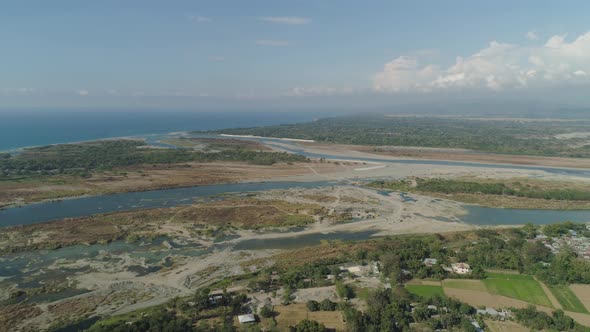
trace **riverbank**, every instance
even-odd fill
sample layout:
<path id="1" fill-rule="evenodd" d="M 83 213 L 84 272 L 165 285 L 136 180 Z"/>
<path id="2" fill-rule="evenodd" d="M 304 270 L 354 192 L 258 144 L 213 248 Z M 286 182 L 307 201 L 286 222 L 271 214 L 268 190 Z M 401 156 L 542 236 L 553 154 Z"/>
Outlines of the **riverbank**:
<path id="1" fill-rule="evenodd" d="M 84 196 L 104 195 L 129 192 L 136 192 L 214 184 L 262 181 L 313 174 L 313 170 L 326 174 L 330 174 L 352 169 L 361 164 L 353 163 L 320 163 L 316 161 L 308 163 L 280 163 L 268 166 L 262 165 L 254 165 L 242 162 L 232 162 L 188 163 L 165 165 L 150 165 L 121 168 L 111 171 L 97 172 L 88 177 L 83 177 L 66 175 L 44 176 L 6 179 L 0 182 L 0 208 L 5 208 L 38 202 L 65 199 Z"/>
<path id="2" fill-rule="evenodd" d="M 337 144 L 331 144 L 312 142 L 302 142 L 301 145 L 317 153 L 329 152 L 352 153 L 358 152 L 378 156 L 383 156 L 395 158 L 410 159 L 436 160 L 473 162 L 493 164 L 522 165 L 573 168 L 590 169 L 590 159 L 586 158 L 575 158 L 543 156 L 498 154 L 481 152 L 463 149 L 410 147 L 386 146 L 349 145 Z"/>

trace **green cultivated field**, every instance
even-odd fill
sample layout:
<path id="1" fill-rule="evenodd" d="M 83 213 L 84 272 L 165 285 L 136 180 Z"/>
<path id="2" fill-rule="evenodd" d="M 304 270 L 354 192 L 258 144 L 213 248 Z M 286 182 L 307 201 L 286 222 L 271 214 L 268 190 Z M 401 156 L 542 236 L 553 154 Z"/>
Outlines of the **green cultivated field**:
<path id="1" fill-rule="evenodd" d="M 553 307 L 549 299 L 538 282 L 531 276 L 523 275 L 496 273 L 488 273 L 487 278 L 483 280 L 489 292 L 492 293 L 505 296 L 548 307 Z"/>
<path id="2" fill-rule="evenodd" d="M 443 281 L 443 287 L 450 288 L 470 290 L 477 291 L 487 292 L 487 288 L 480 280 L 458 279 L 448 279 Z"/>
<path id="3" fill-rule="evenodd" d="M 587 309 L 584 306 L 568 286 L 562 285 L 548 285 L 548 287 L 559 302 L 562 306 L 564 310 L 575 312 L 584 313 L 588 313 Z"/>
<path id="4" fill-rule="evenodd" d="M 441 286 L 429 285 L 406 285 L 406 287 L 409 292 L 419 296 L 426 297 L 424 298 L 432 297 L 436 295 L 444 296 L 444 292 L 442 287 Z"/>

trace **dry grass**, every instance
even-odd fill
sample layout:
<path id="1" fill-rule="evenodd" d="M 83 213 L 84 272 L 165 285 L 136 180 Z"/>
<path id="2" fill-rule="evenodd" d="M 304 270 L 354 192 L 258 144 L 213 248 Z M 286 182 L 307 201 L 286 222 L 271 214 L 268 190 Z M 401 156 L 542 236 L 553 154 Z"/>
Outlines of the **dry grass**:
<path id="1" fill-rule="evenodd" d="M 590 311 L 590 285 L 582 284 L 571 284 L 569 287 L 577 297 L 582 303 L 587 310 Z"/>
<path id="2" fill-rule="evenodd" d="M 485 322 L 488 328 L 491 332 L 526 332 L 530 331 L 529 329 L 521 325 L 511 321 L 500 321 L 486 320 Z"/>
<path id="3" fill-rule="evenodd" d="M 320 311 L 312 312 L 308 311 L 305 304 L 293 304 L 286 306 L 275 306 L 274 311 L 278 313 L 275 318 L 278 324 L 277 328 L 281 331 L 289 331 L 289 326 L 293 326 L 302 320 L 306 319 L 315 320 L 323 324 L 328 328 L 334 329 L 337 331 L 346 331 L 346 327 L 341 312 L 337 311 Z"/>
<path id="4" fill-rule="evenodd" d="M 210 203 L 198 205 L 182 210 L 175 218 L 176 223 L 186 221 L 193 223 L 199 223 L 219 225 L 229 224 L 233 226 L 244 228 L 257 228 L 273 226 L 275 227 L 288 226 L 304 225 L 315 221 L 314 217 L 327 216 L 329 211 L 320 205 L 316 204 L 307 204 L 293 203 L 281 200 L 261 200 L 249 198 L 226 200 Z"/>
<path id="5" fill-rule="evenodd" d="M 363 249 L 370 251 L 376 248 L 377 242 L 379 240 L 370 240 L 366 241 L 349 243 L 347 242 L 342 242 L 302 248 L 283 253 L 277 254 L 271 258 L 276 262 L 277 269 L 287 269 L 294 266 L 301 266 L 306 264 L 339 257 L 347 253 L 352 253 L 359 249 Z"/>
<path id="6" fill-rule="evenodd" d="M 315 162 L 309 163 L 277 164 L 269 166 L 251 164 L 239 162 L 212 162 L 210 163 L 188 163 L 165 165 L 146 165 L 123 168 L 112 171 L 92 174 L 90 178 L 84 178 L 72 176 L 55 176 L 29 177 L 21 179 L 8 179 L 0 181 L 0 207 L 15 204 L 29 203 L 49 199 L 56 199 L 86 195 L 93 195 L 183 187 L 212 184 L 265 180 L 273 178 L 312 174 L 311 170 L 307 166 L 312 166 L 314 170 L 321 174 L 343 171 L 343 167 L 352 169 L 355 165 L 347 166 Z"/>
<path id="7" fill-rule="evenodd" d="M 447 199 L 470 204 L 475 204 L 490 207 L 512 208 L 525 209 L 539 209 L 566 210 L 590 209 L 590 201 L 577 201 L 553 200 L 530 198 L 511 196 L 460 193 L 447 195 L 445 194 L 428 192 L 423 194 L 430 196 Z"/>
<path id="8" fill-rule="evenodd" d="M 20 324 L 41 314 L 42 310 L 37 306 L 33 304 L 24 304 L 20 304 L 10 305 L 0 307 L 0 332 L 17 331 Z"/>

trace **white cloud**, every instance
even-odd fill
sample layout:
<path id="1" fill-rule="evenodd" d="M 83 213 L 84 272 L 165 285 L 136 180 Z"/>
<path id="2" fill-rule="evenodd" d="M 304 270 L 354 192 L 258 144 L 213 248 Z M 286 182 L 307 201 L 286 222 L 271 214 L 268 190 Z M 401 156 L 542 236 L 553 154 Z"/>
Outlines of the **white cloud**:
<path id="1" fill-rule="evenodd" d="M 0 89 L 0 94 L 3 95 L 9 96 L 24 95 L 31 95 L 38 94 L 39 92 L 36 88 L 32 88 L 22 87 L 20 88 L 19 88 Z"/>
<path id="2" fill-rule="evenodd" d="M 291 17 L 261 17 L 260 20 L 268 22 L 284 24 L 295 25 L 303 25 L 311 23 L 311 19 L 307 18 L 289 16 Z"/>
<path id="3" fill-rule="evenodd" d="M 330 96 L 352 94 L 355 90 L 351 88 L 337 88 L 322 86 L 312 86 L 310 87 L 296 87 L 290 90 L 283 94 L 284 96 L 295 97 L 301 97 L 324 96 Z"/>
<path id="4" fill-rule="evenodd" d="M 537 31 L 532 30 L 530 31 L 528 31 L 525 35 L 526 38 L 533 41 L 538 40 L 539 38 L 536 32 Z"/>
<path id="5" fill-rule="evenodd" d="M 267 46 L 286 46 L 290 45 L 290 42 L 283 40 L 256 40 L 255 43 L 256 45 Z"/>
<path id="6" fill-rule="evenodd" d="M 191 21 L 199 23 L 207 23 L 212 21 L 212 19 L 208 17 L 204 16 L 196 15 L 189 15 L 188 18 Z"/>
<path id="7" fill-rule="evenodd" d="M 376 91 L 391 92 L 411 92 L 420 91 L 424 92 L 443 89 L 472 88 L 479 88 L 495 90 L 541 86 L 551 86 L 569 83 L 590 83 L 590 77 L 586 74 L 590 72 L 590 31 L 569 42 L 564 37 L 559 35 L 549 38 L 545 44 L 531 47 L 497 42 L 493 41 L 487 47 L 468 57 L 457 57 L 454 65 L 444 68 L 435 64 L 421 65 L 417 57 L 411 56 L 401 56 L 386 64 L 383 70 L 374 76 L 373 87 Z"/>
<path id="8" fill-rule="evenodd" d="M 81 96 L 85 96 L 89 95 L 89 91 L 84 89 L 80 90 L 79 91 L 78 89 L 77 94 Z"/>

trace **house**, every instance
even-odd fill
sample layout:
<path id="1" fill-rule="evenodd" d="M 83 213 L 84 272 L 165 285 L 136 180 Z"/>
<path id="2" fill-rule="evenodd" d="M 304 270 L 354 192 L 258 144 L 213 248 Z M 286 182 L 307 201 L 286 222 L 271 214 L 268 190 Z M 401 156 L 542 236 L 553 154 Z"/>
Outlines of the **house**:
<path id="1" fill-rule="evenodd" d="M 252 314 L 243 314 L 245 315 L 240 315 L 238 316 L 238 320 L 240 324 L 246 324 L 256 322 L 255 316 Z"/>
<path id="2" fill-rule="evenodd" d="M 454 273 L 461 274 L 467 274 L 471 273 L 471 267 L 466 263 L 453 263 L 452 265 L 451 263 L 451 268 Z"/>
<path id="3" fill-rule="evenodd" d="M 213 296 L 209 296 L 209 300 L 210 304 L 215 305 L 217 305 L 223 302 L 224 296 L 222 295 L 211 295 Z"/>
<path id="4" fill-rule="evenodd" d="M 437 264 L 437 259 L 435 258 L 425 258 L 423 262 L 423 264 L 429 267 L 433 267 L 432 266 Z"/>
<path id="5" fill-rule="evenodd" d="M 498 317 L 499 315 L 498 311 L 496 309 L 489 307 L 488 306 L 485 310 L 481 309 L 479 309 L 475 312 L 479 315 L 489 315 L 492 317 Z"/>

